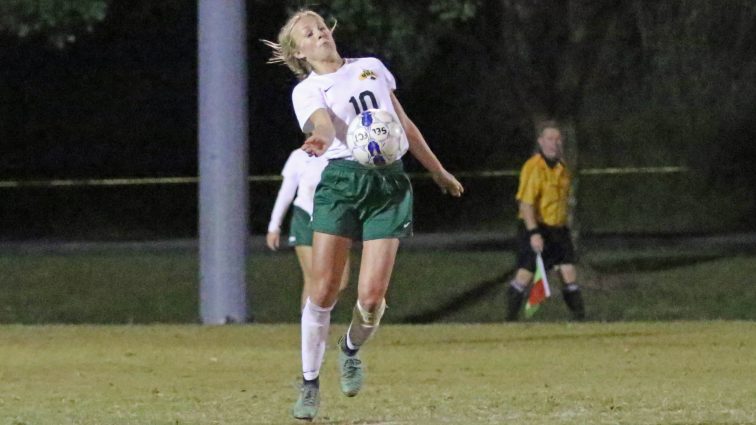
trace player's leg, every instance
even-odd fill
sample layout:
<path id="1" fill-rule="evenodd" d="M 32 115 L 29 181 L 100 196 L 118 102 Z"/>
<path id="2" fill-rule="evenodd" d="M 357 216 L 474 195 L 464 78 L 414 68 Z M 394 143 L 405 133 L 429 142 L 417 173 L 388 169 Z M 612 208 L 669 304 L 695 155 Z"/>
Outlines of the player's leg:
<path id="1" fill-rule="evenodd" d="M 303 286 L 301 296 L 301 307 L 304 307 L 307 297 L 312 285 L 312 268 L 311 270 L 312 258 L 313 230 L 311 225 L 312 217 L 308 212 L 298 206 L 294 206 L 291 215 L 289 236 L 288 241 L 290 246 L 294 246 L 302 274 L 303 278 Z"/>
<path id="2" fill-rule="evenodd" d="M 533 278 L 533 273 L 527 269 L 519 268 L 516 273 L 514 278 L 509 284 L 506 291 L 507 299 L 507 308 L 506 321 L 514 321 L 518 320 L 519 313 L 524 303 L 527 292 L 527 288 Z"/>
<path id="3" fill-rule="evenodd" d="M 412 193 L 410 181 L 405 173 L 401 162 L 396 162 L 378 170 L 360 171 L 355 193 L 364 194 L 356 206 L 362 219 L 363 252 L 358 282 L 358 299 L 353 309 L 353 318 L 345 335 L 340 342 L 339 362 L 342 374 L 342 392 L 348 396 L 355 396 L 362 386 L 362 365 L 357 353 L 361 346 L 375 333 L 385 309 L 385 296 L 393 269 L 399 245 L 399 239 L 411 235 L 412 229 Z"/>
<path id="4" fill-rule="evenodd" d="M 312 217 L 305 211 L 298 207 L 294 207 L 291 222 L 289 243 L 294 245 L 300 267 L 303 277 L 303 287 L 301 299 L 301 307 L 303 307 L 312 286 L 312 246 L 313 240 Z M 343 272 L 340 287 L 342 291 L 347 285 L 349 278 L 350 263 L 347 259 Z"/>
<path id="5" fill-rule="evenodd" d="M 581 290 L 577 282 L 577 276 L 576 267 L 572 264 L 562 264 L 559 268 L 563 284 L 562 291 L 563 298 L 572 315 L 573 320 L 581 321 L 585 319 L 585 308 Z"/>
<path id="6" fill-rule="evenodd" d="M 535 268 L 535 261 L 536 255 L 530 244 L 530 235 L 522 222 L 520 222 L 518 227 L 517 246 L 516 273 L 513 279 L 509 283 L 506 290 L 507 302 L 507 310 L 505 318 L 506 321 L 514 321 L 518 320 L 519 314 L 525 301 L 528 287 L 532 281 Z"/>
<path id="7" fill-rule="evenodd" d="M 379 324 L 382 315 L 385 309 L 385 295 L 389 285 L 399 245 L 399 239 L 378 239 L 364 242 L 358 285 L 358 299 L 353 312 L 353 318 L 347 336 L 347 343 L 350 349 L 359 349 L 373 334 Z"/>
<path id="8" fill-rule="evenodd" d="M 301 330 L 303 384 L 293 410 L 294 417 L 301 419 L 312 419 L 317 413 L 319 405 L 319 374 L 325 351 L 330 323 L 331 312 L 337 300 L 341 279 L 351 244 L 351 239 L 344 237 L 315 232 L 313 239 L 312 266 L 312 285 L 302 311 Z"/>
<path id="9" fill-rule="evenodd" d="M 339 361 L 341 369 L 341 388 L 343 393 L 348 396 L 354 396 L 360 391 L 363 381 L 363 375 L 362 364 L 358 354 L 360 347 L 374 334 L 378 327 L 386 307 L 385 295 L 388 288 L 399 245 L 399 240 L 394 238 L 365 241 L 363 245 L 363 250 L 358 285 L 358 299 L 353 311 L 353 317 L 345 336 L 339 342 Z"/>
<path id="10" fill-rule="evenodd" d="M 570 233 L 569 228 L 566 227 L 554 228 L 551 235 L 553 242 L 551 246 L 553 252 L 551 256 L 555 264 L 559 264 L 560 275 L 562 282 L 562 292 L 563 298 L 571 314 L 573 320 L 581 321 L 585 319 L 585 310 L 584 303 L 581 291 L 577 281 L 577 272 L 575 266 L 577 258 L 574 246 Z"/>
<path id="11" fill-rule="evenodd" d="M 337 300 L 341 278 L 352 241 L 348 238 L 316 232 L 313 239 L 312 272 L 312 285 L 302 314 L 302 340 L 303 374 L 306 379 L 312 379 L 318 376 L 323 356 L 330 323 L 330 313 Z"/>
<path id="12" fill-rule="evenodd" d="M 349 256 L 348 256 L 346 261 L 344 267 L 341 280 L 339 287 L 339 290 L 342 291 L 348 286 L 350 275 L 351 268 L 350 263 Z"/>
<path id="13" fill-rule="evenodd" d="M 301 294 L 301 307 L 304 307 L 306 301 L 312 287 L 312 272 L 311 268 L 312 262 L 312 246 L 297 245 L 299 246 L 295 246 L 295 250 L 303 277 L 303 286 Z"/>

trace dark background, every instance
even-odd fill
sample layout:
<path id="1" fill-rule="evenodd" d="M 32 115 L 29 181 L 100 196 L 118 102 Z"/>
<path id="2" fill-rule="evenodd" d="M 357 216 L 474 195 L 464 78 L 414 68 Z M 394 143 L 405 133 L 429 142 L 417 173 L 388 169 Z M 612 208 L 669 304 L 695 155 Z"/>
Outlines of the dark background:
<path id="1" fill-rule="evenodd" d="M 343 56 L 378 55 L 397 76 L 399 98 L 447 169 L 462 174 L 468 192 L 462 200 L 447 200 L 422 176 L 415 177 L 418 232 L 457 231 L 509 232 L 513 227 L 515 179 L 478 177 L 475 171 L 517 169 L 533 150 L 535 121 L 549 116 L 565 123 L 570 164 L 574 169 L 675 165 L 690 171 L 674 174 L 587 175 L 578 179 L 577 218 L 585 233 L 718 233 L 756 230 L 756 175 L 749 169 L 756 156 L 756 128 L 751 124 L 756 106 L 756 5 L 751 1 L 667 1 L 651 4 L 635 1 L 426 1 L 323 1 L 312 6 L 330 20 L 338 17 L 335 37 Z M 197 5 L 194 1 L 101 0 L 57 1 L 69 8 L 51 18 L 41 10 L 19 8 L 26 1 L 9 1 L 0 29 L 0 181 L 129 177 L 197 176 Z M 196 237 L 197 185 L 167 185 L 40 187 L 0 188 L 0 240 L 53 239 L 95 239 L 118 240 Z M 249 21 L 250 174 L 277 175 L 290 151 L 302 143 L 290 102 L 290 92 L 296 81 L 286 67 L 265 64 L 270 52 L 258 39 L 274 39 L 290 11 L 303 2 L 247 1 Z M 251 183 L 251 233 L 264 233 L 278 183 L 264 181 Z M 102 6 L 104 13 L 87 15 L 91 3 Z M 48 22 L 24 33 L 23 23 Z M 412 159 L 407 160 L 410 172 L 422 171 Z"/>

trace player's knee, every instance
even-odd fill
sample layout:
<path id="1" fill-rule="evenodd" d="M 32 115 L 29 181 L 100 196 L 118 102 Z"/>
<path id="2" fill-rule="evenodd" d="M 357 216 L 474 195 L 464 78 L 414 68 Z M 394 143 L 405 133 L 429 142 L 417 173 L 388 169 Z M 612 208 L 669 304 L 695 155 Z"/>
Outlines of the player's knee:
<path id="1" fill-rule="evenodd" d="M 359 295 L 358 298 L 363 307 L 371 311 L 379 307 L 384 301 L 387 286 L 380 283 L 376 284 L 364 284 L 364 282 L 360 282 L 358 291 Z"/>
<path id="2" fill-rule="evenodd" d="M 386 308 L 386 303 L 384 298 L 382 298 L 377 302 L 363 302 L 362 300 L 358 300 L 356 304 L 356 310 L 359 315 L 361 323 L 366 326 L 378 326 Z"/>
<path id="3" fill-rule="evenodd" d="M 566 284 L 570 282 L 574 282 L 577 278 L 577 272 L 575 266 L 572 264 L 564 264 L 560 266 L 560 272 L 563 282 Z"/>
<path id="4" fill-rule="evenodd" d="M 317 305 L 330 305 L 334 303 L 338 295 L 339 289 L 339 283 L 334 284 L 330 281 L 326 279 L 314 279 L 311 287 L 309 290 L 309 296 Z"/>

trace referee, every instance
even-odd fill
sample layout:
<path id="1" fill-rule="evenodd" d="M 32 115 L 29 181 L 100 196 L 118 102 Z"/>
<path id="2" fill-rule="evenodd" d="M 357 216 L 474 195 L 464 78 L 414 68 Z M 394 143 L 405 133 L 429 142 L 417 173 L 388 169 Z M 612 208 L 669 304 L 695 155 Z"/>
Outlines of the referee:
<path id="1" fill-rule="evenodd" d="M 584 303 L 577 280 L 575 251 L 567 225 L 568 211 L 568 201 L 571 176 L 562 159 L 562 136 L 558 123 L 554 121 L 545 121 L 538 126 L 538 151 L 526 161 L 521 170 L 518 191 L 516 197 L 519 209 L 517 271 L 507 290 L 507 321 L 516 321 L 526 296 L 528 287 L 534 277 L 536 253 L 541 253 L 546 271 L 557 267 L 562 281 L 562 296 L 574 320 L 583 321 L 585 317 Z"/>

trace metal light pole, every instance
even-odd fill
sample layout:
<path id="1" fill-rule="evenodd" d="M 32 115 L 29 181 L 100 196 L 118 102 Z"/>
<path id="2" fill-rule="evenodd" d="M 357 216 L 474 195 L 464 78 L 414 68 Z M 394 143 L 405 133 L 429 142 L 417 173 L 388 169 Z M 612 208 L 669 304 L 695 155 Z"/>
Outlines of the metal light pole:
<path id="1" fill-rule="evenodd" d="M 248 126 L 245 0 L 199 0 L 198 9 L 199 109 L 199 201 L 200 313 L 203 324 L 243 323 L 248 317 L 246 299 L 246 264 L 248 236 Z"/>

